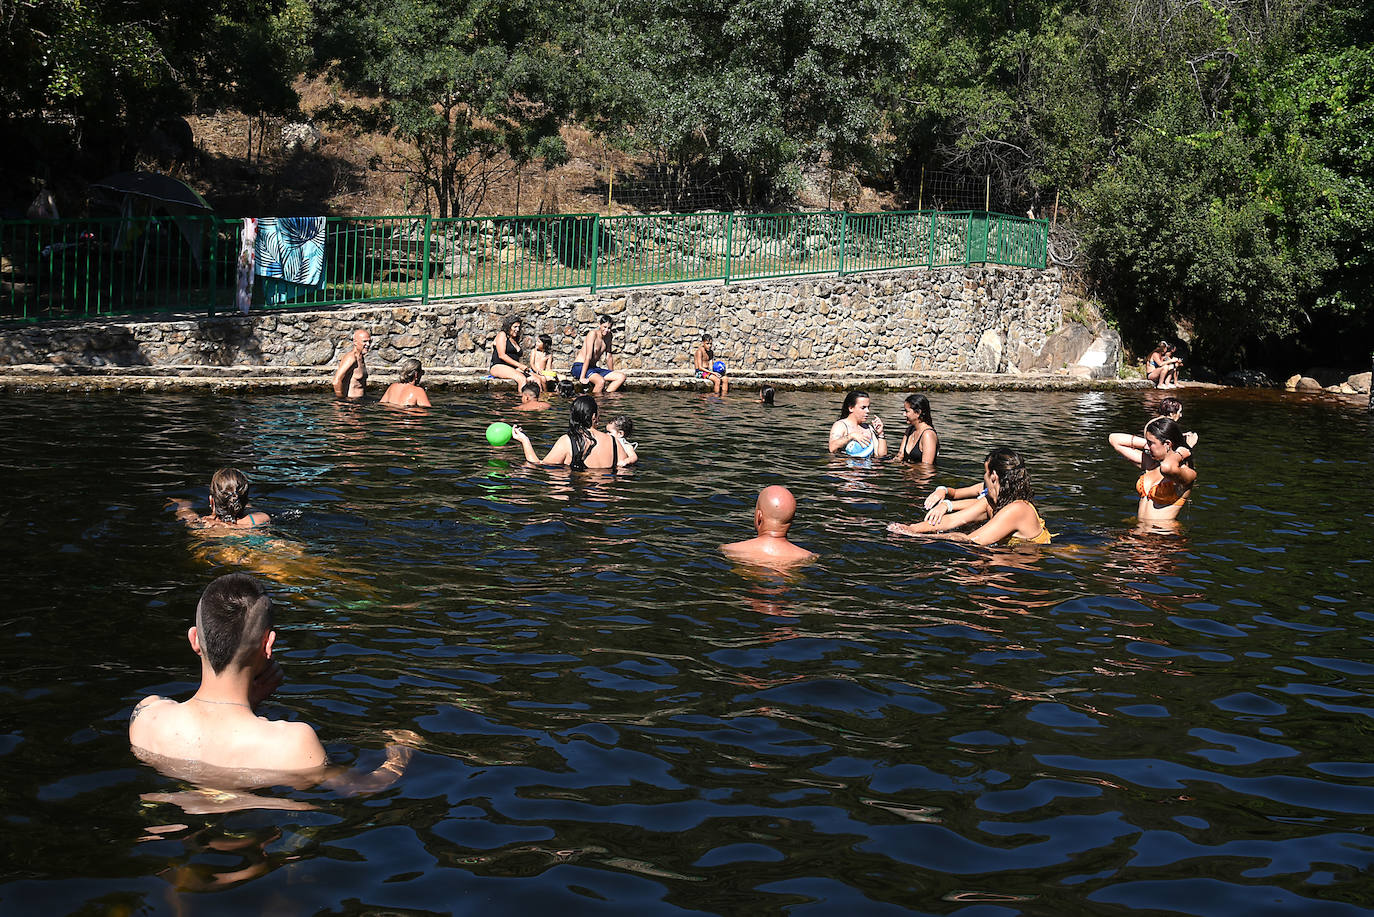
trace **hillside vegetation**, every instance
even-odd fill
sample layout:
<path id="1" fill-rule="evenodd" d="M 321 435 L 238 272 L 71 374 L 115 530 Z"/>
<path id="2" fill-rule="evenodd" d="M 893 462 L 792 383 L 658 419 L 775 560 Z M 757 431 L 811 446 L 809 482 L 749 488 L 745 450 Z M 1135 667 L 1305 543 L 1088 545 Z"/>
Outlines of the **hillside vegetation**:
<path id="1" fill-rule="evenodd" d="M 1036 0 L 854 0 L 623 0 L 615 4 L 521 0 L 212 0 L 192 5 L 135 0 L 24 0 L 0 16 L 0 115 L 8 141 L 0 151 L 0 205 L 20 213 L 45 182 L 67 212 L 80 212 L 84 182 L 135 164 L 176 170 L 226 214 L 430 212 L 438 216 L 501 212 L 816 207 L 871 209 L 928 204 L 922 171 L 980 176 L 1004 210 L 1057 216 L 1054 253 L 1138 348 L 1159 337 L 1184 337 L 1201 372 L 1296 359 L 1364 363 L 1370 346 L 1374 216 L 1374 11 L 1356 0 L 1091 0 L 1087 4 Z M 191 156 L 183 135 L 188 123 L 199 155 Z"/>

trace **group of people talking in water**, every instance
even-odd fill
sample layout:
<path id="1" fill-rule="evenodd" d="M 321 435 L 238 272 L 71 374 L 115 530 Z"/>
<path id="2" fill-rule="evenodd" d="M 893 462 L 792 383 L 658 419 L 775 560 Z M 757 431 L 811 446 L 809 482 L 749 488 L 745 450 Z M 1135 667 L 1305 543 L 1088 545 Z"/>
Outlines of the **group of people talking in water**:
<path id="1" fill-rule="evenodd" d="M 1026 460 L 1014 448 L 996 447 L 984 457 L 982 482 L 960 487 L 939 486 L 924 500 L 925 518 L 915 523 L 891 523 L 887 529 L 892 534 L 966 541 L 984 545 L 1050 544 L 1053 537 L 1036 507 Z M 1179 425 L 1183 409 L 1178 399 L 1168 398 L 1159 404 L 1160 414 L 1146 423 L 1141 435 L 1112 433 L 1108 442 L 1122 456 L 1139 467 L 1137 516 L 1144 521 L 1174 520 L 1187 500 L 1197 476 L 1192 454 L 1198 435 L 1184 432 Z M 828 451 L 857 459 L 889 457 L 889 449 L 883 421 L 871 412 L 871 399 L 866 391 L 849 391 L 829 434 Z M 894 457 L 900 461 L 934 465 L 940 455 L 940 437 L 934 426 L 928 397 L 913 393 L 903 403 L 907 426 Z"/>

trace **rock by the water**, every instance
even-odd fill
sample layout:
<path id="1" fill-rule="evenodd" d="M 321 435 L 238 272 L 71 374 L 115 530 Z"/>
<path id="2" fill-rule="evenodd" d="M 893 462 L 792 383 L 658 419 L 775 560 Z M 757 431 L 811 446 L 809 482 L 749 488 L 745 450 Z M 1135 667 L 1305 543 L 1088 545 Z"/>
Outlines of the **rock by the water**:
<path id="1" fill-rule="evenodd" d="M 1259 388 L 1272 388 L 1276 387 L 1275 381 L 1262 371 L 1247 369 L 1232 371 L 1222 380 L 1223 384 L 1234 387 Z M 1298 377 L 1294 376 L 1290 381 L 1295 385 Z"/>

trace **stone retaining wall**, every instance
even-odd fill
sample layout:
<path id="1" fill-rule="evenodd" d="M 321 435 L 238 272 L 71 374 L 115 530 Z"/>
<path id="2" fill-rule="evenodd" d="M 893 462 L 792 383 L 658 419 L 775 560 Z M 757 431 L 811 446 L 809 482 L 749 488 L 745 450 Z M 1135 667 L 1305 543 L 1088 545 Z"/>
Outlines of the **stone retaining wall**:
<path id="1" fill-rule="evenodd" d="M 564 368 L 599 312 L 615 316 L 618 365 L 624 368 L 686 369 L 702 332 L 713 334 L 717 356 L 733 366 L 752 370 L 997 372 L 1028 367 L 1048 336 L 1062 325 L 1059 270 L 975 266 L 721 284 L 705 283 L 679 286 L 458 300 L 422 305 L 416 302 L 323 310 L 288 310 L 152 321 L 145 318 L 16 326 L 0 330 L 0 365 L 41 364 L 88 366 L 329 366 L 348 348 L 353 329 L 367 326 L 373 335 L 373 372 L 413 356 L 429 367 L 486 367 L 493 337 L 508 313 L 522 314 L 526 351 L 532 350 L 534 334 L 551 334 L 558 365 Z"/>

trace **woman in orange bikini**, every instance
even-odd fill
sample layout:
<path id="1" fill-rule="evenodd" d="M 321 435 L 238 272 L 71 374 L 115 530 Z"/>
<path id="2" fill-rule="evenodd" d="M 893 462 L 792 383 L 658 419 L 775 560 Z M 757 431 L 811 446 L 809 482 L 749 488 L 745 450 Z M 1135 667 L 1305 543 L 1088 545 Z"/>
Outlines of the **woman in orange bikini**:
<path id="1" fill-rule="evenodd" d="M 1013 449 L 995 448 L 985 458 L 985 471 L 981 492 L 978 485 L 955 489 L 939 488 L 927 501 L 930 510 L 924 521 L 909 525 L 893 523 L 888 526 L 889 533 L 964 541 L 985 545 L 1049 544 L 1053 536 L 1048 530 L 1033 503 L 1033 492 L 1024 460 Z M 984 523 L 969 534 L 951 530 L 979 521 Z M 942 489 L 944 496 L 934 500 Z"/>
<path id="2" fill-rule="evenodd" d="M 1110 434 L 1109 442 L 1118 453 L 1142 470 L 1135 486 L 1139 495 L 1138 516 L 1140 520 L 1171 520 L 1176 518 L 1186 501 L 1198 474 L 1192 464 L 1192 457 L 1185 443 L 1185 436 L 1175 421 L 1168 417 L 1156 417 L 1146 424 L 1143 437 L 1119 433 Z"/>

